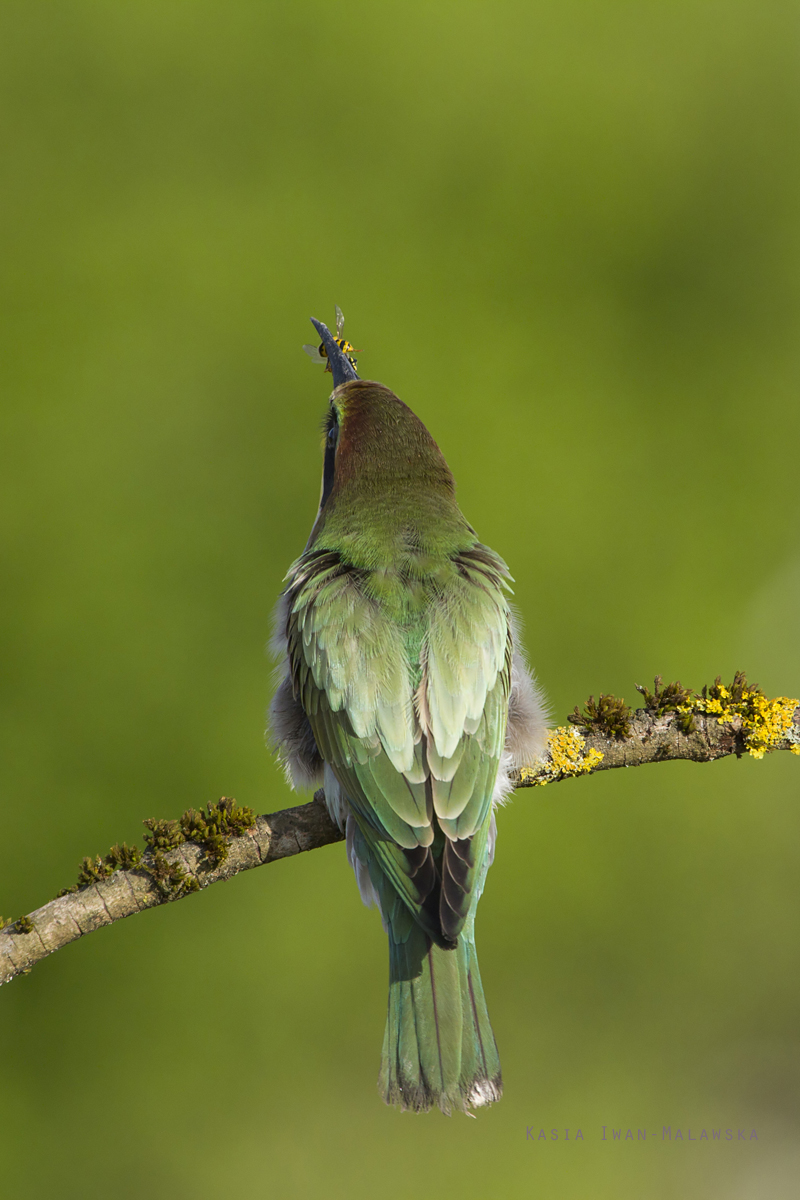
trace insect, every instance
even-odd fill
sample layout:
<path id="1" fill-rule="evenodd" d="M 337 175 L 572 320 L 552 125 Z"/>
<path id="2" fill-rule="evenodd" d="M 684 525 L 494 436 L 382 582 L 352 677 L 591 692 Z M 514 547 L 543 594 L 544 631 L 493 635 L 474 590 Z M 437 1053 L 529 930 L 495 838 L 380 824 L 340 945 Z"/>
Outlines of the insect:
<path id="1" fill-rule="evenodd" d="M 336 335 L 335 340 L 342 351 L 347 357 L 355 368 L 358 361 L 352 356 L 358 352 L 350 342 L 343 337 L 344 316 L 338 305 L 335 307 L 336 319 Z M 317 345 L 304 344 L 303 349 L 315 363 L 325 363 L 325 370 L 330 373 L 331 369 L 324 343 Z"/>

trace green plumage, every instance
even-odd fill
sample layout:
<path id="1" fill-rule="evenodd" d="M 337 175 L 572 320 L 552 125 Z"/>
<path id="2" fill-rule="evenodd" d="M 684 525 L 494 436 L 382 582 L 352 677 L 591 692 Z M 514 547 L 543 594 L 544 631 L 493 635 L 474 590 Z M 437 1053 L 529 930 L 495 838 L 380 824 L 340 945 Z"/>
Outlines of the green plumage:
<path id="1" fill-rule="evenodd" d="M 416 1111 L 426 1111 L 435 1103 L 446 1113 L 499 1099 L 501 1091 L 500 1062 L 483 995 L 474 943 L 461 936 L 454 950 L 444 950 L 431 943 L 418 926 L 411 924 L 406 941 L 398 941 L 390 931 L 390 980 L 389 1007 L 378 1086 L 387 1102 Z"/>
<path id="2" fill-rule="evenodd" d="M 411 1109 L 467 1109 L 500 1097 L 500 1063 L 486 1009 L 474 945 L 474 916 L 490 860 L 493 791 L 505 742 L 512 649 L 505 564 L 479 541 L 455 504 L 453 479 L 437 446 L 418 419 L 392 393 L 376 384 L 354 381 L 337 388 L 332 398 L 323 500 L 306 552 L 291 568 L 284 596 L 289 677 L 320 754 L 341 791 L 340 801 L 325 792 L 335 816 L 352 824 L 347 836 L 382 914 L 390 941 L 390 996 L 380 1084 L 386 1099 Z"/>

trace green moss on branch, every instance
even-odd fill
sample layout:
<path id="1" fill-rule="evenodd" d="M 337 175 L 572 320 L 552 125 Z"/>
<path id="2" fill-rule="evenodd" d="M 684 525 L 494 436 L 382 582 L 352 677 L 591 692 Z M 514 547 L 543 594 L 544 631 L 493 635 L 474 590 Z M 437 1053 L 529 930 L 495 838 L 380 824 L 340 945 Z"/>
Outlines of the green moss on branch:
<path id="1" fill-rule="evenodd" d="M 582 728 L 585 732 L 622 740 L 630 735 L 633 712 L 625 703 L 623 699 L 619 699 L 609 694 L 601 694 L 597 702 L 592 694 L 584 706 L 584 711 L 580 712 L 577 705 L 567 719 L 570 724 Z"/>
<path id="2" fill-rule="evenodd" d="M 106 856 L 84 857 L 81 863 L 76 884 L 62 890 L 58 895 L 65 896 L 109 878 L 117 870 L 130 870 L 150 876 L 165 897 L 178 898 L 198 889 L 197 880 L 176 863 L 170 863 L 165 856 L 165 851 L 175 850 L 188 841 L 198 845 L 211 868 L 221 865 L 227 857 L 230 840 L 241 835 L 256 825 L 256 814 L 250 807 L 238 805 L 233 798 L 223 797 L 217 802 L 210 802 L 204 810 L 187 809 L 179 820 L 145 818 L 145 851 L 125 843 L 114 845 Z"/>

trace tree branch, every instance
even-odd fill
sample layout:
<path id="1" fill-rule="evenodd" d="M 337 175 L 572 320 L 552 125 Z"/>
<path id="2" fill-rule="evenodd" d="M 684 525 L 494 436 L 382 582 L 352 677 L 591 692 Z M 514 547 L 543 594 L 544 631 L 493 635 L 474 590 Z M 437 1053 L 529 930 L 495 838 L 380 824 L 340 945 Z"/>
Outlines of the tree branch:
<path id="1" fill-rule="evenodd" d="M 251 868 L 343 840 L 343 834 L 329 818 L 321 790 L 311 802 L 256 819 L 244 834 L 227 839 L 225 860 L 216 866 L 204 846 L 188 839 L 172 850 L 145 852 L 136 868 L 116 870 L 107 877 L 52 901 L 0 931 L 0 985 L 30 971 L 39 960 L 84 935 L 133 914 L 178 899 Z M 742 716 L 734 714 L 722 719 L 695 711 L 688 721 L 686 712 L 672 711 L 660 714 L 644 709 L 626 715 L 624 737 L 589 731 L 585 738 L 575 726 L 558 728 L 551 736 L 548 755 L 540 762 L 515 774 L 515 787 L 540 786 L 581 774 L 672 760 L 706 762 L 748 752 L 756 758 L 774 750 L 788 750 L 800 755 L 800 708 L 785 700 L 767 703 L 782 706 L 789 719 L 759 739 Z"/>

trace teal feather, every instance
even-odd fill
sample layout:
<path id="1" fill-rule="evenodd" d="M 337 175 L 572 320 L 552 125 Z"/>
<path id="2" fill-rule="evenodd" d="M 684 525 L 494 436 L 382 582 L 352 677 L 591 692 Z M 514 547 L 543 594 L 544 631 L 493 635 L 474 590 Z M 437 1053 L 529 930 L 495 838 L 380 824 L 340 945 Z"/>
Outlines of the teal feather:
<path id="1" fill-rule="evenodd" d="M 446 1114 L 454 1110 L 465 1111 L 500 1097 L 502 1089 L 499 1055 L 489 1019 L 474 943 L 463 935 L 453 949 L 443 949 L 435 945 L 416 924 L 404 930 L 406 937 L 397 937 L 393 925 L 390 929 L 390 980 L 387 1024 L 385 1031 L 379 1087 L 386 1101 L 414 1111 L 426 1111 L 436 1103 Z"/>

